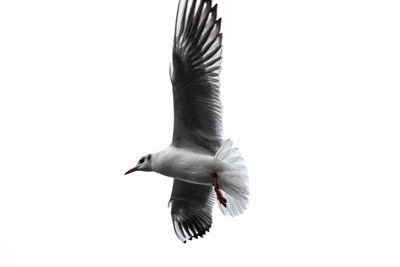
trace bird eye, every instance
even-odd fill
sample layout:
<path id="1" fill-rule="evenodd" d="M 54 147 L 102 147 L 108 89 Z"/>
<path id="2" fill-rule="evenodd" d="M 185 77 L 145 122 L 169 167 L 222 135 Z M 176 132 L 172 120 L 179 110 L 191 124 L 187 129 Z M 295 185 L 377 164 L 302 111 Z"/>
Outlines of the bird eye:
<path id="1" fill-rule="evenodd" d="M 145 158 L 143 156 L 139 161 L 140 165 L 141 164 L 144 162 Z"/>
<path id="2" fill-rule="evenodd" d="M 149 154 L 147 158 L 147 160 L 150 160 L 151 158 L 151 154 Z"/>

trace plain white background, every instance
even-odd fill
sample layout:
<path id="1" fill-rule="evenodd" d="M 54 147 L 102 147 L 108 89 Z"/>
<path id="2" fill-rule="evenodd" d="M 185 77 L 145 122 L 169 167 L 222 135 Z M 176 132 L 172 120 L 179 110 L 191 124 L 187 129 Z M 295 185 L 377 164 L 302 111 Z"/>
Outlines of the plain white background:
<path id="1" fill-rule="evenodd" d="M 399 105 L 400 73 L 400 22 L 398 1 L 365 1 L 347 0 L 325 1 L 259 1 L 219 0 L 219 15 L 223 17 L 224 58 L 221 76 L 225 134 L 239 146 L 246 160 L 250 175 L 251 200 L 247 212 L 236 218 L 225 217 L 215 208 L 213 227 L 206 237 L 184 245 L 175 237 L 167 204 L 173 180 L 153 173 L 138 173 L 122 176 L 142 155 L 160 150 L 170 144 L 173 124 L 172 94 L 168 73 L 177 0 L 129 1 L 42 1 L 2 0 L 0 7 L 0 266 L 313 266 L 400 266 L 400 234 L 400 181 L 400 109 Z"/>

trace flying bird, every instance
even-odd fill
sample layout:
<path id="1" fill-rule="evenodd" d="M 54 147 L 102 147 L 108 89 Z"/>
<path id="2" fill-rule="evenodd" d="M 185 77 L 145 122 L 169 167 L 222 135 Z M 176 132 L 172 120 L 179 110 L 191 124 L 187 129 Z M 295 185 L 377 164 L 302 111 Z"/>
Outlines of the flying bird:
<path id="1" fill-rule="evenodd" d="M 217 19 L 217 3 L 213 6 L 211 0 L 180 0 L 177 10 L 170 75 L 173 92 L 174 114 L 174 126 L 172 142 L 167 148 L 159 152 L 146 155 L 139 160 L 136 166 L 124 174 L 128 174 L 137 171 L 153 171 L 174 179 L 171 197 L 169 202 L 174 229 L 178 238 L 184 242 L 193 238 L 203 237 L 211 228 L 213 205 L 217 202 L 223 215 L 235 216 L 241 214 L 246 208 L 248 201 L 248 175 L 246 166 L 238 148 L 233 148 L 233 144 L 230 139 L 223 141 L 222 136 L 222 108 L 220 98 L 219 74 L 221 69 L 222 47 L 221 18 Z"/>

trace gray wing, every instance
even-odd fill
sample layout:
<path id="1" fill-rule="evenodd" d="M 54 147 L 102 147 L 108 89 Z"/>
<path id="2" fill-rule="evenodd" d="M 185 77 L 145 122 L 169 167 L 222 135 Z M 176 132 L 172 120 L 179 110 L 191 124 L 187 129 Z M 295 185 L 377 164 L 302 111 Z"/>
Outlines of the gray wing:
<path id="1" fill-rule="evenodd" d="M 222 42 L 222 33 L 220 33 L 221 19 L 216 20 L 217 14 L 217 5 L 211 8 L 211 0 L 194 0 L 190 1 L 184 0 L 179 3 L 177 15 L 173 49 L 173 57 L 171 73 L 171 79 L 173 88 L 174 108 L 174 129 L 172 145 L 179 147 L 196 147 L 203 148 L 209 152 L 214 153 L 221 143 L 222 135 L 222 108 L 220 100 L 219 83 L 219 74 L 221 66 Z"/>
<path id="2" fill-rule="evenodd" d="M 215 198 L 210 189 L 210 186 L 200 185 L 196 185 L 177 180 L 174 180 L 172 195 L 171 194 L 170 206 L 172 204 L 171 213 L 174 229 L 177 236 L 181 241 L 185 242 L 194 238 L 202 237 L 208 232 L 211 227 L 212 221 L 212 212 Z"/>
<path id="3" fill-rule="evenodd" d="M 173 50 L 173 59 L 171 73 L 171 80 L 173 88 L 174 106 L 174 129 L 172 145 L 178 147 L 191 148 L 203 153 L 214 155 L 221 144 L 222 138 L 222 108 L 219 95 L 219 76 L 222 48 L 222 33 L 220 33 L 221 19 L 216 20 L 217 12 L 217 4 L 213 8 L 210 0 L 184 0 L 179 3 L 176 21 Z M 184 241 L 203 236 L 210 229 L 212 222 L 212 211 L 215 198 L 211 186 L 193 184 L 180 181 L 175 178 L 170 203 L 172 205 L 171 212 L 175 232 L 180 240 Z"/>

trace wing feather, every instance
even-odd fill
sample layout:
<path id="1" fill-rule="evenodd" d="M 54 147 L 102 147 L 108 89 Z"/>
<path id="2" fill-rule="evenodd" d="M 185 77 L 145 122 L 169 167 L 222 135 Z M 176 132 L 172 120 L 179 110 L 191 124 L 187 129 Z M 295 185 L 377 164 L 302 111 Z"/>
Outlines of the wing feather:
<path id="1" fill-rule="evenodd" d="M 220 145 L 222 138 L 222 106 L 220 101 L 219 82 L 219 74 L 222 58 L 222 44 L 221 19 L 217 19 L 217 5 L 212 6 L 211 0 L 182 0 L 179 5 L 177 14 L 173 50 L 171 80 L 173 86 L 174 106 L 174 131 L 172 145 L 179 147 L 197 147 L 206 151 L 212 155 Z"/>
<path id="2" fill-rule="evenodd" d="M 212 193 L 212 187 L 210 186 L 192 184 L 177 180 L 175 180 L 170 201 L 171 209 L 171 215 L 175 232 L 179 239 L 184 242 L 193 238 L 203 237 L 208 232 L 211 227 L 212 221 L 212 212 L 215 199 L 214 195 Z"/>

